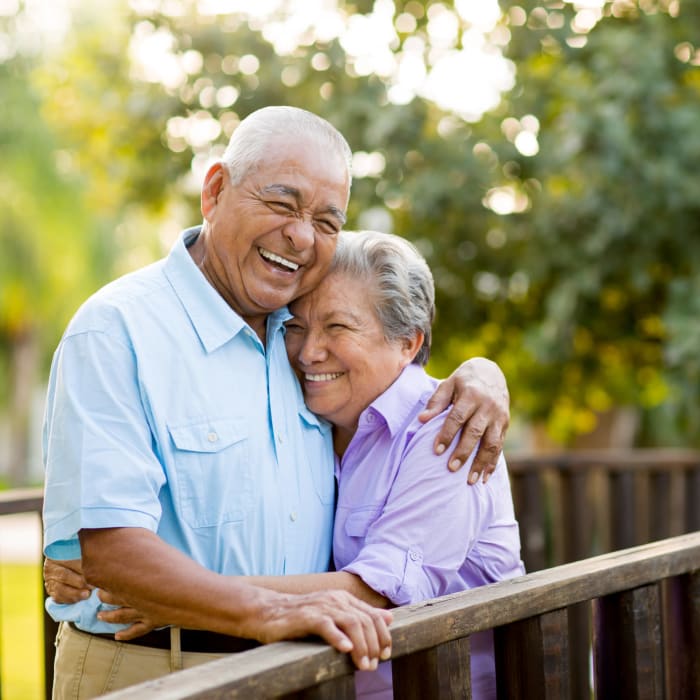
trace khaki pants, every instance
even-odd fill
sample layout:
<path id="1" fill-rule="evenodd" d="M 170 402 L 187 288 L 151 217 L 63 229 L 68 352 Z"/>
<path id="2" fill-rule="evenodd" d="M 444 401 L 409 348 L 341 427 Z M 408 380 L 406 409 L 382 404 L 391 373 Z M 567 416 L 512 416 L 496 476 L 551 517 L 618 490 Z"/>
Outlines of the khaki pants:
<path id="1" fill-rule="evenodd" d="M 223 657 L 227 654 L 180 652 L 178 635 L 174 638 L 173 650 L 164 650 L 113 641 L 82 632 L 64 622 L 60 624 L 56 640 L 56 651 L 54 674 L 53 700 L 87 700 L 132 685 L 164 676 L 174 671 L 192 667 Z"/>

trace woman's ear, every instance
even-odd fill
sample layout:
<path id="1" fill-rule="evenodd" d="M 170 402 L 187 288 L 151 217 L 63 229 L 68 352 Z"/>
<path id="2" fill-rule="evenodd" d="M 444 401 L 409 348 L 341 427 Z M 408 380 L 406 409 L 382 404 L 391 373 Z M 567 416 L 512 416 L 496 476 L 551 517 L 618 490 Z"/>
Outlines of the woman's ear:
<path id="1" fill-rule="evenodd" d="M 412 363 L 415 357 L 421 348 L 425 337 L 423 331 L 416 331 L 413 337 L 405 338 L 400 341 L 402 345 L 402 368 Z"/>
<path id="2" fill-rule="evenodd" d="M 205 177 L 201 193 L 201 211 L 204 218 L 209 220 L 213 214 L 224 187 L 225 179 L 228 175 L 225 167 L 222 162 L 217 162 L 210 167 Z"/>

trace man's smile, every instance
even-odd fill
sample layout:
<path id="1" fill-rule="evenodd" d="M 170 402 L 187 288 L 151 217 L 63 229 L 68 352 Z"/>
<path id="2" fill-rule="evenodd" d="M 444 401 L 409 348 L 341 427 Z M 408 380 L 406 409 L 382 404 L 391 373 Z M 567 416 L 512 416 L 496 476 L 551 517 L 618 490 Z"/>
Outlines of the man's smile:
<path id="1" fill-rule="evenodd" d="M 281 266 L 286 269 L 294 272 L 298 270 L 300 266 L 299 264 L 278 255 L 262 247 L 258 247 L 258 251 L 262 257 L 266 260 Z"/>

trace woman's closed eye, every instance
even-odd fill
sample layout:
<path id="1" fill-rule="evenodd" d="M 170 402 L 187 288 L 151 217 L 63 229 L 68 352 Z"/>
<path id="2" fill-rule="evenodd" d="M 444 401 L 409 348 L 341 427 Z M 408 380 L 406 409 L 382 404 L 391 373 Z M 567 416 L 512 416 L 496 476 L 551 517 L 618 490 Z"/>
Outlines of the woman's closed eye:
<path id="1" fill-rule="evenodd" d="M 285 326 L 287 333 L 300 333 L 304 331 L 304 326 L 298 322 L 294 321 L 288 321 Z"/>

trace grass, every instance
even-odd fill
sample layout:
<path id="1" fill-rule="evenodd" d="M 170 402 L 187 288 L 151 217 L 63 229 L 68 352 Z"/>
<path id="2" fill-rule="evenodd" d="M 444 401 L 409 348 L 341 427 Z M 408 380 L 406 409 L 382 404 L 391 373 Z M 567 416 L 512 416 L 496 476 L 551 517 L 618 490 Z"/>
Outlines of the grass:
<path id="1" fill-rule="evenodd" d="M 0 671 L 2 700 L 39 700 L 43 695 L 42 598 L 41 579 L 41 569 L 39 565 L 26 563 L 1 563 L 0 568 Z"/>

